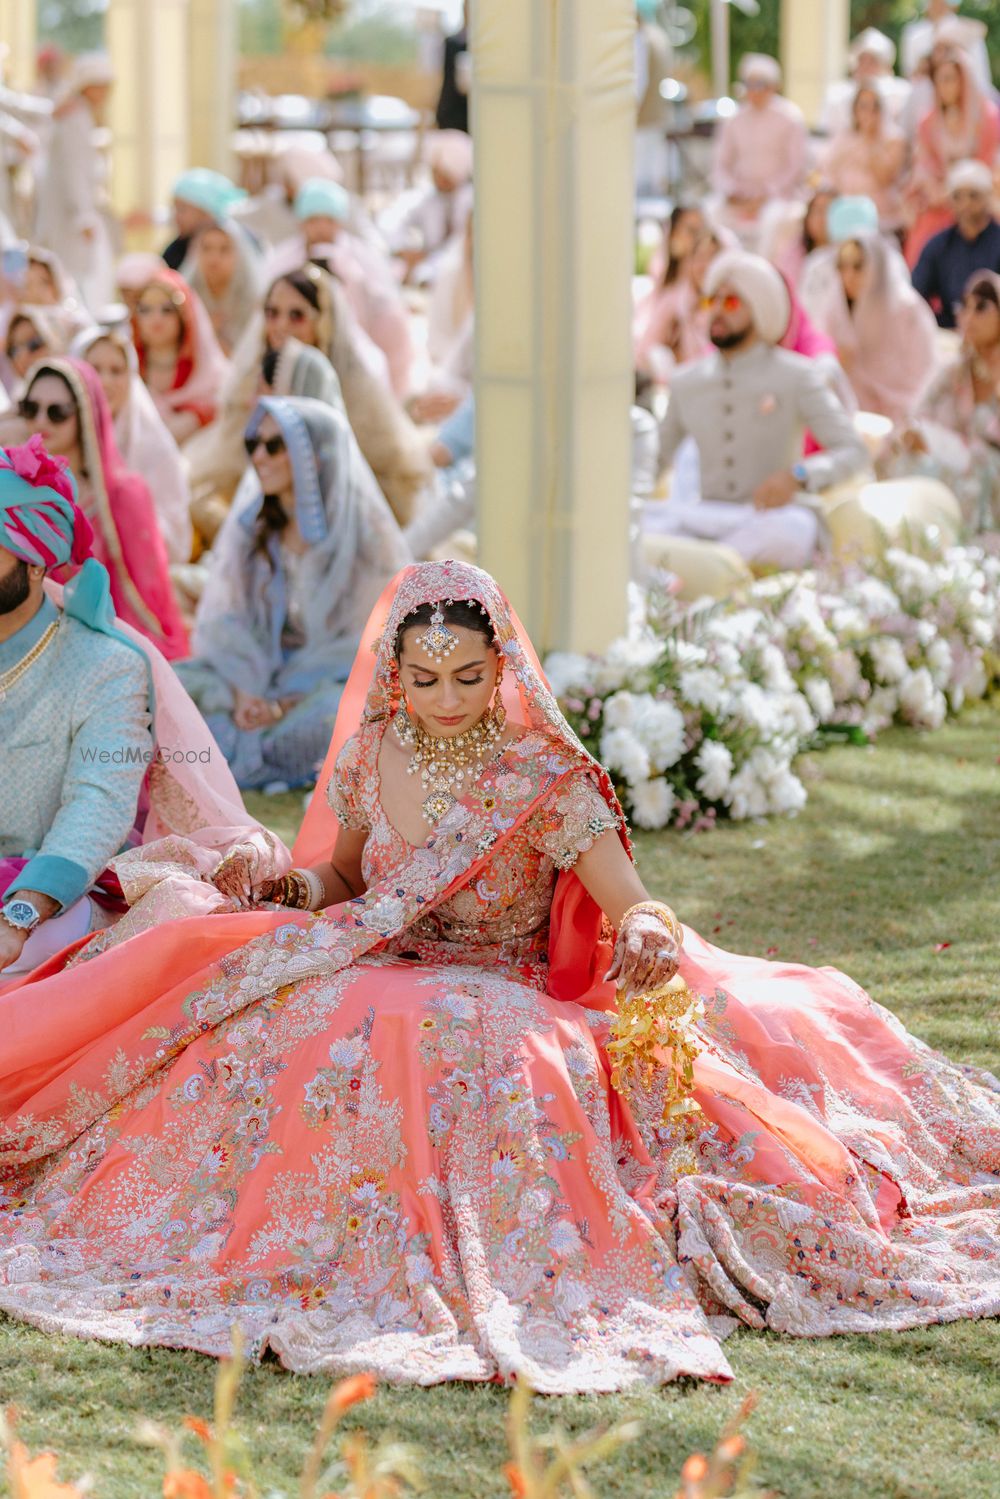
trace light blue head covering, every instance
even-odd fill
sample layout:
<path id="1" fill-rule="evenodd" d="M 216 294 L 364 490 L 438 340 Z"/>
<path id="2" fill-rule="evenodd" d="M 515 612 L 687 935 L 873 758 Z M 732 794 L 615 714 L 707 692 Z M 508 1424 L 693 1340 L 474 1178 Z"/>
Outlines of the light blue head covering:
<path id="1" fill-rule="evenodd" d="M 860 234 L 877 233 L 879 228 L 879 217 L 877 207 L 870 197 L 859 195 L 845 195 L 835 199 L 829 208 L 827 216 L 827 231 L 832 244 L 839 244 Z"/>
<path id="2" fill-rule="evenodd" d="M 287 397 L 263 397 L 258 402 L 246 426 L 246 436 L 250 438 L 256 435 L 265 416 L 269 415 L 277 422 L 285 441 L 294 474 L 296 518 L 303 540 L 312 545 L 325 540 L 328 531 L 326 509 L 314 443 L 302 411 Z M 257 515 L 247 515 L 251 529 Z"/>
<path id="3" fill-rule="evenodd" d="M 196 168 L 185 172 L 175 181 L 172 194 L 173 198 L 193 205 L 218 221 L 225 220 L 231 213 L 234 207 L 246 198 L 247 194 L 221 173 L 206 168 Z"/>
<path id="4" fill-rule="evenodd" d="M 338 183 L 327 179 L 311 178 L 304 183 L 296 197 L 294 211 L 300 222 L 313 217 L 328 217 L 342 223 L 348 222 L 351 212 L 351 201 L 349 192 Z"/>
<path id="5" fill-rule="evenodd" d="M 639 17 L 645 21 L 651 21 L 656 19 L 660 8 L 660 0 L 636 0 L 636 10 Z"/>

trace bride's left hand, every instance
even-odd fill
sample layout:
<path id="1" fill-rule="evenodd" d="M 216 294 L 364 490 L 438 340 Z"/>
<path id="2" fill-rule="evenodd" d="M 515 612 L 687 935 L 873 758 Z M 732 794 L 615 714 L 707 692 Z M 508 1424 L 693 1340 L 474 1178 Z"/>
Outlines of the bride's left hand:
<path id="1" fill-rule="evenodd" d="M 211 876 L 211 882 L 238 909 L 252 909 L 254 902 L 251 859 L 255 852 L 238 845 L 220 863 Z"/>
<path id="2" fill-rule="evenodd" d="M 618 933 L 611 965 L 605 977 L 605 981 L 614 981 L 618 989 L 630 994 L 647 993 L 665 984 L 676 974 L 679 966 L 680 952 L 670 931 L 661 919 L 651 912 L 640 911 L 633 915 L 627 914 Z"/>

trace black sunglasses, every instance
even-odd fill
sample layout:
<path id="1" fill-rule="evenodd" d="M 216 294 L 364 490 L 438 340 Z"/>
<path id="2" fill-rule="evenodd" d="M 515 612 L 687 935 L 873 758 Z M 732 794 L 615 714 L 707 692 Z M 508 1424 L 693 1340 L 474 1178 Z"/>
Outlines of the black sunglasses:
<path id="1" fill-rule="evenodd" d="M 24 420 L 32 423 L 42 412 L 51 425 L 60 425 L 76 414 L 76 407 L 74 403 L 51 403 L 45 406 L 35 399 L 25 397 L 19 401 L 19 413 Z"/>
<path id="2" fill-rule="evenodd" d="M 13 341 L 8 351 L 10 355 L 16 355 L 23 352 L 36 353 L 46 348 L 46 342 L 37 335 L 22 341 Z"/>
<path id="3" fill-rule="evenodd" d="M 244 438 L 247 456 L 252 459 L 258 448 L 262 443 L 268 456 L 275 457 L 286 451 L 286 443 L 284 437 L 278 434 L 265 438 L 258 434 Z"/>

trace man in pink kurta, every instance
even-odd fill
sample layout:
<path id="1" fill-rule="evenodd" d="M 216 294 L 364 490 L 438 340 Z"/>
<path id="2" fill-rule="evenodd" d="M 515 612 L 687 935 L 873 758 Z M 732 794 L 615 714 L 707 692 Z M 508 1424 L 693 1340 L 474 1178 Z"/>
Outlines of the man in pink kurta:
<path id="1" fill-rule="evenodd" d="M 741 61 L 740 74 L 746 97 L 737 112 L 720 123 L 716 137 L 712 180 L 719 202 L 715 217 L 748 241 L 753 240 L 764 205 L 799 197 L 806 174 L 808 138 L 804 117 L 795 105 L 777 93 L 782 79 L 776 59 L 761 54 L 747 54 Z"/>

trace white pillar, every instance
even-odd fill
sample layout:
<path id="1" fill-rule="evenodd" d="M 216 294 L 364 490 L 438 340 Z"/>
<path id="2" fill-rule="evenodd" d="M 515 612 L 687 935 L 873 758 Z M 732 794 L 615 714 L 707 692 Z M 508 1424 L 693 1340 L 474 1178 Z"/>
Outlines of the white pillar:
<path id="1" fill-rule="evenodd" d="M 172 182 L 188 164 L 188 61 L 187 42 L 188 0 L 109 0 L 106 25 L 107 48 L 115 68 L 116 81 L 111 100 L 110 121 L 113 139 L 112 186 L 113 205 L 120 214 L 150 213 L 168 203 Z"/>
<path id="2" fill-rule="evenodd" d="M 475 230 L 479 529 L 483 564 L 498 577 L 539 648 L 601 649 L 623 631 L 626 622 L 632 390 L 630 275 L 633 255 L 634 42 L 635 0 L 474 0 L 472 9 L 473 113 L 476 160 Z"/>
<path id="3" fill-rule="evenodd" d="M 850 35 L 850 0 L 782 0 L 781 19 L 781 47 L 785 94 L 801 108 L 810 126 L 818 124 L 828 84 L 845 76 Z"/>
<path id="4" fill-rule="evenodd" d="M 228 173 L 231 168 L 231 140 L 234 126 L 237 48 L 237 0 L 190 0 L 188 28 L 190 148 L 189 164 Z"/>
<path id="5" fill-rule="evenodd" d="M 7 45 L 9 52 L 3 65 L 3 77 L 8 86 L 20 90 L 31 89 L 35 82 L 35 62 L 38 43 L 37 38 L 37 11 L 36 0 L 0 0 L 0 41 Z"/>

